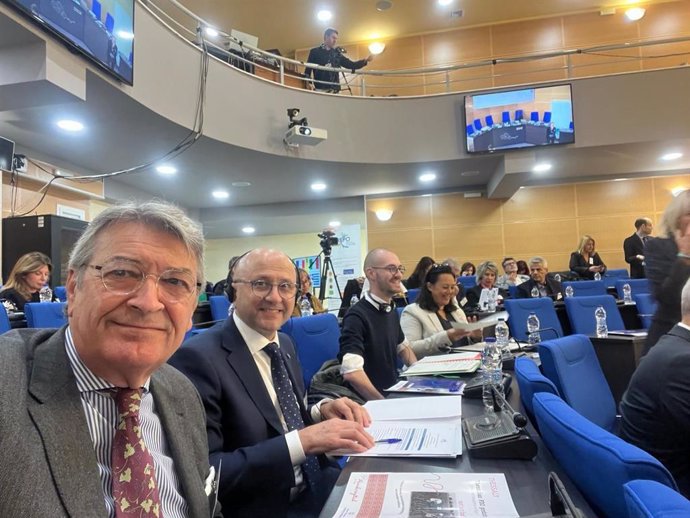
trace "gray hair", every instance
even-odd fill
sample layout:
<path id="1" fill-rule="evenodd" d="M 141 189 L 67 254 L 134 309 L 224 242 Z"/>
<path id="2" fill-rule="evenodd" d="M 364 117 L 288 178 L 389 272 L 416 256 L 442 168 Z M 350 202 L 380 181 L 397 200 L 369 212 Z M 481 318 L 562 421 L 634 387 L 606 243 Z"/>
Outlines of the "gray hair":
<path id="1" fill-rule="evenodd" d="M 497 277 L 498 273 L 498 267 L 496 263 L 492 261 L 485 261 L 480 264 L 477 268 L 477 273 L 476 277 L 478 282 L 481 280 L 487 271 L 493 272 Z"/>
<path id="2" fill-rule="evenodd" d="M 672 235 L 678 228 L 678 224 L 681 217 L 685 214 L 690 213 L 690 190 L 685 190 L 674 197 L 665 210 L 658 225 L 660 234 L 662 236 Z"/>
<path id="3" fill-rule="evenodd" d="M 460 264 L 458 262 L 455 258 L 450 257 L 445 259 L 440 263 L 443 265 L 447 265 L 452 268 L 451 269 L 459 271 L 461 270 Z"/>
<path id="4" fill-rule="evenodd" d="M 541 265 L 546 268 L 548 268 L 548 264 L 545 258 L 544 258 L 540 256 L 535 256 L 531 258 L 530 258 L 528 262 L 529 265 L 537 265 L 537 264 Z"/>
<path id="5" fill-rule="evenodd" d="M 182 242 L 190 254 L 196 259 L 197 267 L 197 281 L 203 283 L 205 278 L 204 271 L 204 239 L 201 226 L 188 217 L 181 209 L 174 205 L 156 200 L 143 203 L 128 203 L 108 208 L 93 219 L 75 245 L 70 255 L 69 268 L 77 274 L 77 282 L 81 283 L 83 272 L 82 266 L 90 263 L 94 254 L 98 236 L 113 224 L 124 223 L 141 223 L 173 236 Z"/>
<path id="6" fill-rule="evenodd" d="M 690 279 L 688 279 L 684 286 L 682 290 L 681 297 L 681 312 L 683 316 L 690 314 Z"/>

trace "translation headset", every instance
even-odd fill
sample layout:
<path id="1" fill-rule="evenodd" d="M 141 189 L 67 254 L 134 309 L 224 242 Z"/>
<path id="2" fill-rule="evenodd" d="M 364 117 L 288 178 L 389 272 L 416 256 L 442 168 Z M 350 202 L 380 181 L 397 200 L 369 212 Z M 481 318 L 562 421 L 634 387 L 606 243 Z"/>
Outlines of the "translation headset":
<path id="1" fill-rule="evenodd" d="M 375 307 L 377 308 L 378 312 L 385 314 L 390 313 L 393 309 L 393 304 L 389 303 L 381 303 L 376 300 L 372 297 L 370 292 L 367 292 L 368 295 L 371 301 L 375 303 Z"/>
<path id="2" fill-rule="evenodd" d="M 229 266 L 229 271 L 226 280 L 227 285 L 226 289 L 226 293 L 230 302 L 234 302 L 236 295 L 236 291 L 233 285 L 233 281 L 234 271 L 238 263 L 246 256 L 254 250 L 254 248 L 237 257 Z M 295 295 L 295 302 L 298 300 L 302 293 L 301 279 L 299 273 L 299 269 L 291 258 L 288 257 L 293 265 L 295 269 L 297 291 Z"/>

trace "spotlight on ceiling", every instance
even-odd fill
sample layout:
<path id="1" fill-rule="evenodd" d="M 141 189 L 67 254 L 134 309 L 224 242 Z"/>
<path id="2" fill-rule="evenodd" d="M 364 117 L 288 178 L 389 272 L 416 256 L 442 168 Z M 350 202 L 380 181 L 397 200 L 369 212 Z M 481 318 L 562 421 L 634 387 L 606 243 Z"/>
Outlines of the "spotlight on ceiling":
<path id="1" fill-rule="evenodd" d="M 221 200 L 228 199 L 229 197 L 229 192 L 224 190 L 215 190 L 210 194 L 216 199 Z"/>
<path id="2" fill-rule="evenodd" d="M 312 183 L 310 187 L 314 191 L 319 192 L 324 191 L 327 187 L 326 183 L 320 182 L 314 182 L 316 183 Z"/>
<path id="3" fill-rule="evenodd" d="M 436 179 L 436 174 L 434 173 L 429 172 L 427 173 L 421 174 L 418 179 L 422 182 L 430 182 Z"/>
<path id="4" fill-rule="evenodd" d="M 335 228 L 340 226 L 341 224 L 341 222 L 339 221 L 330 221 L 328 224 L 329 227 L 331 227 Z"/>
<path id="5" fill-rule="evenodd" d="M 450 5 L 453 1 L 454 0 L 438 0 L 438 4 L 441 6 L 446 6 Z"/>
<path id="6" fill-rule="evenodd" d="M 57 126 L 61 129 L 71 132 L 78 132 L 84 130 L 84 124 L 80 122 L 75 120 L 64 119 L 57 121 Z"/>
<path id="7" fill-rule="evenodd" d="M 545 162 L 544 163 L 540 163 L 535 165 L 532 169 L 533 172 L 538 173 L 546 172 L 552 169 L 552 164 Z"/>
<path id="8" fill-rule="evenodd" d="M 252 234 L 254 233 L 256 229 L 254 227 L 250 226 L 246 226 L 241 228 L 242 232 L 246 234 Z"/>
<path id="9" fill-rule="evenodd" d="M 161 174 L 164 175 L 173 175 L 177 172 L 176 168 L 170 165 L 161 165 L 156 167 L 156 171 Z"/>
<path id="10" fill-rule="evenodd" d="M 376 218 L 380 221 L 387 221 L 391 219 L 393 212 L 392 210 L 388 209 L 379 209 L 375 211 Z"/>
<path id="11" fill-rule="evenodd" d="M 661 156 L 660 159 L 664 161 L 671 161 L 676 160 L 682 157 L 683 155 L 682 153 L 678 152 L 671 152 Z"/>
<path id="12" fill-rule="evenodd" d="M 332 16 L 332 12 L 329 10 L 319 10 L 317 14 L 317 19 L 321 21 L 327 21 L 331 20 Z"/>

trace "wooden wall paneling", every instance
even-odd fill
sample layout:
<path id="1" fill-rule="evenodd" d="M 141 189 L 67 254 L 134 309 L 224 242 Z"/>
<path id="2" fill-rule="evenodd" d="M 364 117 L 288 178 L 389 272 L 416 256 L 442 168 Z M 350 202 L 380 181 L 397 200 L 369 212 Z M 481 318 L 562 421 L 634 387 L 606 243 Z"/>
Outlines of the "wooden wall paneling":
<path id="1" fill-rule="evenodd" d="M 682 35 L 690 35 L 690 1 L 685 0 L 655 4 L 646 6 L 647 10 L 644 18 L 637 22 L 640 39 L 656 39 L 672 37 Z"/>
<path id="2" fill-rule="evenodd" d="M 646 216 L 651 217 L 649 213 L 641 213 L 635 216 L 630 214 L 626 215 L 613 215 L 594 218 L 580 217 L 579 225 L 579 229 L 582 235 L 586 234 L 591 236 L 595 239 L 596 249 L 602 259 L 609 268 L 628 268 L 629 266 L 625 262 L 623 252 L 623 240 L 635 232 L 634 221 L 639 217 Z"/>
<path id="3" fill-rule="evenodd" d="M 436 94 L 448 92 L 469 91 L 489 89 L 493 87 L 493 81 L 492 77 L 493 69 L 492 65 L 455 70 L 448 73 L 450 85 L 448 90 L 445 84 L 446 74 L 442 73 L 425 76 L 425 90 L 426 94 Z"/>
<path id="4" fill-rule="evenodd" d="M 632 72 L 641 70 L 642 64 L 640 59 L 641 53 L 641 48 L 632 48 L 628 49 L 619 49 L 614 51 L 591 54 L 580 54 L 569 56 L 570 70 L 570 77 L 585 77 L 609 74 Z"/>
<path id="5" fill-rule="evenodd" d="M 432 225 L 431 218 L 431 197 L 408 197 L 404 198 L 367 199 L 366 203 L 367 219 L 367 223 L 369 234 L 380 232 L 388 232 L 392 230 L 425 228 L 430 229 Z M 375 214 L 377 209 L 386 209 L 393 210 L 393 215 L 389 221 L 379 221 Z"/>
<path id="6" fill-rule="evenodd" d="M 377 70 L 395 70 L 419 68 L 423 67 L 421 36 L 412 36 L 397 39 L 370 63 L 367 68 Z M 422 95 L 424 91 L 424 79 L 420 76 L 413 77 L 397 76 L 366 76 L 367 95 L 384 96 L 395 94 L 400 96 L 411 95 Z M 363 53 L 362 57 L 368 55 Z"/>
<path id="7" fill-rule="evenodd" d="M 396 253 L 403 263 L 408 269 L 413 268 L 422 256 L 428 255 L 433 257 L 432 234 L 431 229 L 401 229 L 397 230 L 391 230 L 384 232 L 369 232 L 368 237 L 368 244 L 369 250 L 380 247 L 388 249 Z"/>
<path id="8" fill-rule="evenodd" d="M 652 179 L 654 190 L 654 210 L 660 215 L 662 214 L 667 206 L 673 198 L 672 191 L 675 189 L 690 189 L 690 174 L 685 175 L 658 177 Z M 655 223 L 658 223 L 658 219 L 655 219 Z"/>
<path id="9" fill-rule="evenodd" d="M 569 254 L 575 247 L 578 236 L 576 223 L 574 219 L 554 219 L 537 222 L 517 222 L 504 224 L 504 233 L 505 247 L 511 254 L 522 257 L 538 255 L 548 258 L 558 254 Z"/>
<path id="10" fill-rule="evenodd" d="M 575 185 L 556 185 L 558 186 L 538 187 L 520 189 L 509 199 L 503 203 L 503 218 L 505 223 L 547 220 L 554 218 L 565 219 L 576 217 L 575 202 Z"/>
<path id="11" fill-rule="evenodd" d="M 597 12 L 593 12 L 562 17 L 563 23 L 564 48 L 581 48 L 607 44 L 627 42 L 637 40 L 638 36 L 637 24 L 628 22 L 620 8 L 615 15 L 602 16 Z"/>
<path id="12" fill-rule="evenodd" d="M 492 200 L 481 198 L 464 198 L 463 193 L 448 195 L 439 195 L 431 197 L 433 220 L 433 227 L 437 229 L 447 227 L 462 227 L 480 225 L 498 225 L 502 224 L 501 209 L 502 200 Z"/>
<path id="13" fill-rule="evenodd" d="M 677 43 L 657 45 L 640 48 L 641 56 L 641 68 L 647 70 L 661 68 L 669 68 L 683 66 L 687 66 L 690 61 L 690 42 L 681 42 Z"/>
<path id="14" fill-rule="evenodd" d="M 432 66 L 438 64 L 457 64 L 491 58 L 492 54 L 491 45 L 491 29 L 486 27 L 464 29 L 437 33 L 422 35 L 423 51 L 423 62 L 425 66 Z"/>
<path id="15" fill-rule="evenodd" d="M 566 58 L 562 56 L 558 57 L 548 58 L 532 61 L 524 61 L 512 63 L 499 63 L 493 67 L 494 76 L 493 80 L 496 87 L 503 86 L 509 86 L 539 82 L 556 81 L 567 79 Z"/>
<path id="16" fill-rule="evenodd" d="M 580 218 L 591 216 L 648 213 L 654 210 L 654 203 L 651 195 L 652 189 L 652 179 L 637 179 L 618 182 L 611 181 L 576 184 L 576 188 L 578 208 L 578 214 Z"/>
<path id="17" fill-rule="evenodd" d="M 503 250 L 501 225 L 478 224 L 472 226 L 462 227 L 434 228 L 434 235 L 435 248 L 433 257 L 439 261 L 447 257 L 456 257 L 460 262 L 471 261 L 476 265 L 480 262 L 487 260 L 500 260 Z"/>
<path id="18" fill-rule="evenodd" d="M 550 18 L 521 21 L 491 26 L 491 31 L 493 55 L 497 57 L 503 57 L 533 53 L 559 49 L 563 48 L 561 17 Z"/>

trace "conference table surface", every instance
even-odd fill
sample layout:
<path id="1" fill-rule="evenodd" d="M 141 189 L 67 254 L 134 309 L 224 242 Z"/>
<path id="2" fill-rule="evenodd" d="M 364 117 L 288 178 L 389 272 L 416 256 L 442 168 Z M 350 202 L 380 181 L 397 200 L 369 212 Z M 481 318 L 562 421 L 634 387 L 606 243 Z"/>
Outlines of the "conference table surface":
<path id="1" fill-rule="evenodd" d="M 463 437 L 463 454 L 455 459 L 431 458 L 408 459 L 379 457 L 351 457 L 345 466 L 319 517 L 328 518 L 334 516 L 345 490 L 350 474 L 354 472 L 428 472 L 451 473 L 501 473 L 505 475 L 512 498 L 519 515 L 524 516 L 546 513 L 550 516 L 548 481 L 548 474 L 553 471 L 559 476 L 575 505 L 588 517 L 596 516 L 580 493 L 551 455 L 531 424 L 526 428 L 538 446 L 538 453 L 534 460 L 496 460 L 472 458 L 468 452 Z M 482 399 L 470 399 L 463 396 L 462 403 L 463 418 L 481 414 L 483 410 Z M 520 411 L 519 396 L 517 382 L 513 379 L 511 392 L 507 398 L 510 404 L 516 411 Z"/>

